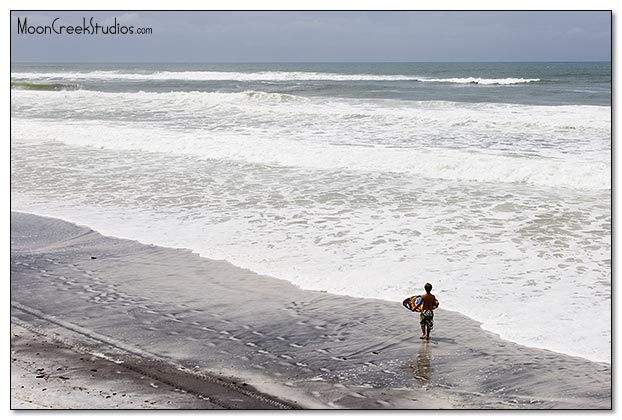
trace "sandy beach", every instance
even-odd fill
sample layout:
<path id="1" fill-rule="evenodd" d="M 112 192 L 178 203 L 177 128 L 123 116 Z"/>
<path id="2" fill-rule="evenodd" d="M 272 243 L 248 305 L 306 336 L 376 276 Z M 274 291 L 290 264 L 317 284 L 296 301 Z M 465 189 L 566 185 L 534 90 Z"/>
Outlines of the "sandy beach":
<path id="1" fill-rule="evenodd" d="M 210 401 L 208 397 L 176 387 L 167 380 L 163 381 L 160 376 L 149 374 L 149 369 L 141 363 L 129 365 L 125 360 L 122 364 L 85 350 L 80 351 L 52 337 L 42 335 L 19 325 L 12 324 L 11 335 L 12 360 L 11 373 L 11 409 L 85 409 L 216 409 L 223 408 L 223 405 Z"/>
<path id="2" fill-rule="evenodd" d="M 208 260 L 186 250 L 170 249 L 101 235 L 93 230 L 57 219 L 11 212 L 11 408 L 162 408 L 203 409 L 232 408 L 280 409 L 295 408 L 524 409 L 611 409 L 611 365 L 518 345 L 481 329 L 478 323 L 458 313 L 442 309 L 437 310 L 432 340 L 420 341 L 417 318 L 396 302 L 374 299 L 360 299 L 301 289 L 286 281 L 257 274 L 222 261 Z"/>

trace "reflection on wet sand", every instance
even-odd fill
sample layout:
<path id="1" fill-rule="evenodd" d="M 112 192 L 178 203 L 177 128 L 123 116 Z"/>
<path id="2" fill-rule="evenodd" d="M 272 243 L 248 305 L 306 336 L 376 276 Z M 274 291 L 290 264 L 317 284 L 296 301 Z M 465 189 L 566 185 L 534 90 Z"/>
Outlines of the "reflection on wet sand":
<path id="1" fill-rule="evenodd" d="M 432 378 L 433 369 L 432 366 L 432 356 L 430 343 L 424 340 L 421 345 L 415 361 L 407 364 L 402 367 L 405 371 L 412 373 L 414 378 L 422 385 L 425 386 L 429 385 Z"/>

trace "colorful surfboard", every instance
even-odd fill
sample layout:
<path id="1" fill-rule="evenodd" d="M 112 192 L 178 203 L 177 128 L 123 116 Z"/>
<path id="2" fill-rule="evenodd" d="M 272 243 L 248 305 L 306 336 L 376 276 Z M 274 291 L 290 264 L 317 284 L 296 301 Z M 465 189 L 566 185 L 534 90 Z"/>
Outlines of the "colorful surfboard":
<path id="1" fill-rule="evenodd" d="M 408 298 L 403 301 L 403 306 L 411 311 L 416 312 L 420 312 L 422 307 L 421 302 L 422 304 L 422 299 L 420 295 L 416 295 Z"/>

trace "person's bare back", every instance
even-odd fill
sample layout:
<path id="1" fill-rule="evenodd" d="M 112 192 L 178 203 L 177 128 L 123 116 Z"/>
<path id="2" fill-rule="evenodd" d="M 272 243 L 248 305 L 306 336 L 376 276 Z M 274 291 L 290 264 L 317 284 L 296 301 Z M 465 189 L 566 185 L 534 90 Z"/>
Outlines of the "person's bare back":
<path id="1" fill-rule="evenodd" d="M 436 309 L 439 305 L 439 302 L 438 302 L 433 294 L 425 293 L 427 294 L 422 295 L 421 297 L 423 302 L 422 307 L 423 310 L 432 310 Z"/>

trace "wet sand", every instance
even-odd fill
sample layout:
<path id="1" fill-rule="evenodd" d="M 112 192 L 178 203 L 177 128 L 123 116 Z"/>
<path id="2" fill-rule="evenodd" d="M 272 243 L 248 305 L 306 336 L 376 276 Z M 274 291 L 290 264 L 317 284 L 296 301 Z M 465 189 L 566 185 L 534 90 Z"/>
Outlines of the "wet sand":
<path id="1" fill-rule="evenodd" d="M 590 409 L 611 409 L 611 365 L 518 345 L 481 329 L 478 323 L 458 313 L 437 309 L 431 342 L 421 341 L 417 318 L 402 307 L 400 302 L 356 298 L 303 290 L 286 281 L 256 274 L 223 261 L 208 260 L 186 250 L 164 248 L 101 235 L 87 228 L 55 219 L 11 212 L 11 315 L 13 323 L 12 353 L 12 408 L 27 408 L 29 404 L 61 409 L 64 393 L 94 396 L 107 408 L 131 408 L 117 396 L 131 384 L 136 393 L 133 404 L 158 408 L 325 408 Z M 79 385 L 58 378 L 53 370 L 56 365 L 82 373 Z M 110 367 L 105 376 L 93 376 L 81 357 Z M 59 346 L 59 351 L 29 351 L 32 346 Z M 129 369 L 115 377 L 112 365 Z M 83 408 L 96 408 L 86 401 Z M 73 385 L 87 390 L 73 390 Z"/>
<path id="2" fill-rule="evenodd" d="M 222 406 L 210 401 L 207 396 L 189 392 L 151 374 L 146 366 L 139 364 L 120 363 L 84 350 L 80 351 L 50 337 L 36 333 L 20 325 L 13 324 L 11 330 L 12 363 L 11 368 L 11 409 L 176 409 L 180 408 L 197 409 L 218 409 Z"/>

